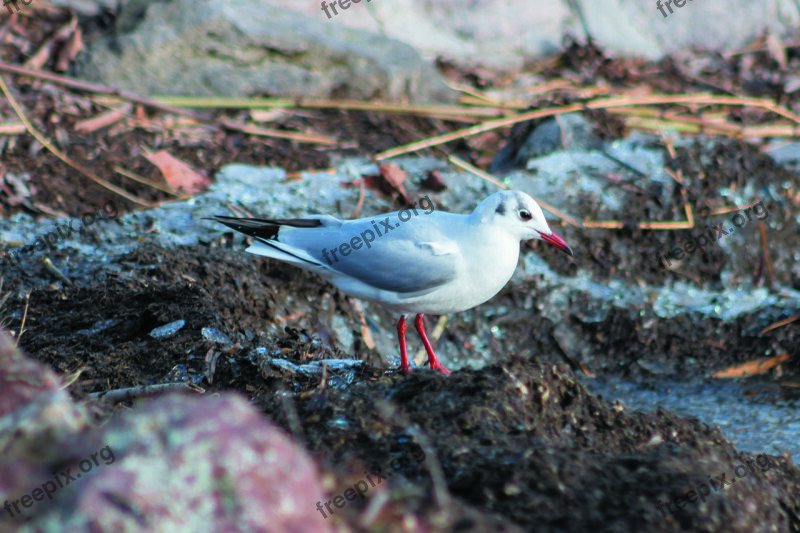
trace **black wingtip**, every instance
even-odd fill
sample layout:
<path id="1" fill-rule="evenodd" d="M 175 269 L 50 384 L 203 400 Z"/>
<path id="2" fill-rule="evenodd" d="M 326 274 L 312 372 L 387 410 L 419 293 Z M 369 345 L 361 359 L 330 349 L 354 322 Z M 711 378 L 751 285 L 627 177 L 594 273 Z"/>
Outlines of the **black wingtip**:
<path id="1" fill-rule="evenodd" d="M 281 227 L 287 226 L 297 228 L 316 228 L 323 224 L 321 220 L 315 218 L 297 219 L 270 219 L 242 218 L 218 215 L 211 218 L 205 217 L 206 219 L 215 221 L 223 224 L 234 230 L 244 234 L 250 236 L 265 240 L 276 239 Z"/>
<path id="2" fill-rule="evenodd" d="M 253 237 L 260 237 L 264 230 L 256 231 L 255 228 L 250 227 L 246 224 L 242 224 L 242 221 L 246 223 L 248 219 L 243 219 L 235 217 L 223 216 L 216 216 L 212 217 L 202 217 L 206 220 L 210 220 L 221 223 L 233 230 Z M 266 238 L 270 238 L 278 232 L 273 228 L 269 228 L 273 231 L 266 231 Z"/>

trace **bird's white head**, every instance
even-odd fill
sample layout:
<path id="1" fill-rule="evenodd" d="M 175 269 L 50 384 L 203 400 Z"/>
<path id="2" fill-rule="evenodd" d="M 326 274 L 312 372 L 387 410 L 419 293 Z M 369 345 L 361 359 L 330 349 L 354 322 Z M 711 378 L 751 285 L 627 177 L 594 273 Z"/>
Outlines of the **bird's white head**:
<path id="1" fill-rule="evenodd" d="M 533 198 L 523 192 L 506 190 L 492 194 L 477 206 L 473 215 L 478 216 L 483 223 L 498 224 L 520 240 L 538 239 L 550 243 L 560 250 L 572 256 L 572 250 L 561 237 L 552 232 L 547 223 L 541 208 Z"/>

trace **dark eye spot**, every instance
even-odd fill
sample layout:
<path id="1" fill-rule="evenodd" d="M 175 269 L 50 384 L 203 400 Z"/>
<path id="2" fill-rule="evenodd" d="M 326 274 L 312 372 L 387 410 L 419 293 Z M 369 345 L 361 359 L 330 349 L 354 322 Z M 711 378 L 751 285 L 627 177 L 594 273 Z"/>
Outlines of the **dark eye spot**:
<path id="1" fill-rule="evenodd" d="M 528 221 L 532 219 L 532 214 L 527 210 L 523 209 L 519 211 L 519 215 L 522 220 L 524 221 Z"/>

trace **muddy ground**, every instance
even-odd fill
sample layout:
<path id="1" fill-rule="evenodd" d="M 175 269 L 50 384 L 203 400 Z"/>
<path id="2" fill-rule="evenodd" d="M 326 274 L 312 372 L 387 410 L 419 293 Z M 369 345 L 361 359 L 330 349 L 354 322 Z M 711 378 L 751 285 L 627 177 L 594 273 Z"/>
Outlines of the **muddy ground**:
<path id="1" fill-rule="evenodd" d="M 386 483 L 387 492 L 380 500 L 358 501 L 335 514 L 340 527 L 356 531 L 800 531 L 800 470 L 786 457 L 769 456 L 767 466 L 735 480 L 737 484 L 666 516 L 659 505 L 724 472 L 731 480 L 735 467 L 756 458 L 738 451 L 713 427 L 663 410 L 636 413 L 592 395 L 577 381 L 576 374 L 617 374 L 642 382 L 655 375 L 699 377 L 758 356 L 789 356 L 762 378 L 795 384 L 800 367 L 800 331 L 795 324 L 763 335 L 764 328 L 800 313 L 798 308 L 765 309 L 730 323 L 683 314 L 668 320 L 636 310 L 608 309 L 600 322 L 585 318 L 597 311 L 574 301 L 562 319 L 579 327 L 583 336 L 570 342 L 557 334 L 558 323 L 539 318 L 536 279 L 503 290 L 495 299 L 510 311 L 494 316 L 451 317 L 442 341 L 468 351 L 475 320 L 490 321 L 504 331 L 503 342 L 490 342 L 492 363 L 481 370 L 462 369 L 447 377 L 422 369 L 405 377 L 391 368 L 394 361 L 360 343 L 355 353 L 342 352 L 325 326 L 335 312 L 350 319 L 357 339 L 359 318 L 351 300 L 318 277 L 274 261 L 246 256 L 230 233 L 201 245 L 166 249 L 148 244 L 116 260 L 124 272 L 101 273 L 93 283 L 72 288 L 53 278 L 21 298 L 30 276 L 48 278 L 43 266 L 3 267 L 3 291 L 12 293 L 3 310 L 6 329 L 17 332 L 26 316 L 20 349 L 67 378 L 80 372 L 67 388 L 75 399 L 91 404 L 98 424 L 138 403 L 112 407 L 89 396 L 98 392 L 173 381 L 190 381 L 208 394 L 237 390 L 311 453 L 324 473 L 331 496 L 361 480 L 363 470 L 384 467 L 414 441 L 426 456 Z M 327 111 L 291 118 L 283 126 L 299 130 L 308 125 L 351 141 L 349 148 L 309 149 L 287 141 L 258 139 L 221 131 L 200 146 L 180 139 L 161 139 L 161 146 L 213 177 L 228 162 L 250 162 L 294 170 L 327 167 L 332 155 L 366 155 L 458 127 L 438 120 L 349 111 Z M 781 183 L 785 201 L 769 203 L 770 216 L 790 229 L 769 233 L 769 245 L 737 267 L 755 287 L 800 287 L 800 270 L 784 261 L 768 266 L 767 250 L 797 250 L 800 238 L 796 229 L 798 176 L 744 141 L 720 139 L 710 155 L 699 148 L 680 148 L 669 166 L 684 173 L 687 197 L 698 217 L 720 206 L 719 188 L 740 186 L 745 179 L 764 189 Z M 658 267 L 653 258 L 680 243 L 677 233 L 636 230 L 633 221 L 682 219 L 681 210 L 664 210 L 645 190 L 624 215 L 630 229 L 573 231 L 570 242 L 575 259 L 537 248 L 552 269 L 563 275 L 573 275 L 580 264 L 598 283 L 616 277 L 635 283 L 661 284 L 675 275 Z M 126 212 L 136 208 L 89 181 L 23 136 L 4 147 L 2 164 L 9 172 L 30 174 L 31 196 L 22 202 L 3 201 L 6 216 L 22 210 L 42 214 L 38 206 L 75 214 L 112 199 Z M 541 69 L 548 76 L 566 73 L 627 84 L 649 81 L 665 92 L 704 88 L 676 72 L 669 61 L 637 70 L 640 65 L 605 58 L 595 49 L 568 42 L 563 54 Z M 153 144 L 153 134 L 134 130 L 99 143 L 95 135 L 72 139 L 69 154 L 99 175 L 110 176 L 119 162 L 144 175 L 154 172 L 137 154 L 139 144 Z M 21 99 L 41 121 L 72 96 L 40 99 L 41 84 L 17 79 Z M 692 258 L 690 280 L 698 286 L 719 284 L 726 257 L 713 249 L 705 258 Z M 760 71 L 732 73 L 719 65 L 718 74 L 732 81 L 731 89 L 784 98 L 779 88 L 752 80 Z M 314 376 L 274 364 L 277 358 L 299 364 L 336 359 L 364 360 L 354 371 L 337 362 Z M 500 148 L 504 136 L 484 137 L 481 150 L 462 141 L 447 148 L 477 161 Z M 180 319 L 187 324 L 172 337 L 154 339 L 149 332 Z M 125 189 L 151 201 L 165 200 L 164 194 L 125 182 Z M 601 128 L 608 137 L 622 132 L 608 116 Z M 69 259 L 69 247 L 48 255 L 58 265 Z M 89 115 L 89 108 L 76 109 L 60 125 Z M 559 94 L 535 105 L 564 103 Z M 213 328 L 229 339 L 224 342 L 204 328 Z M 684 205 L 677 188 L 673 205 Z"/>

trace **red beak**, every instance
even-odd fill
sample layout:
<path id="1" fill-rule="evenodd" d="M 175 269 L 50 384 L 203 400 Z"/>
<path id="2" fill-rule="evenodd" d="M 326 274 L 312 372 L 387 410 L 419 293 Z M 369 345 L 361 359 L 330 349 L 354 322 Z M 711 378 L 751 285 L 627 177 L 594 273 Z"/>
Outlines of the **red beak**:
<path id="1" fill-rule="evenodd" d="M 554 233 L 549 234 L 551 235 L 544 234 L 540 232 L 541 237 L 544 241 L 549 243 L 555 246 L 555 247 L 573 257 L 573 252 L 563 239 Z"/>

